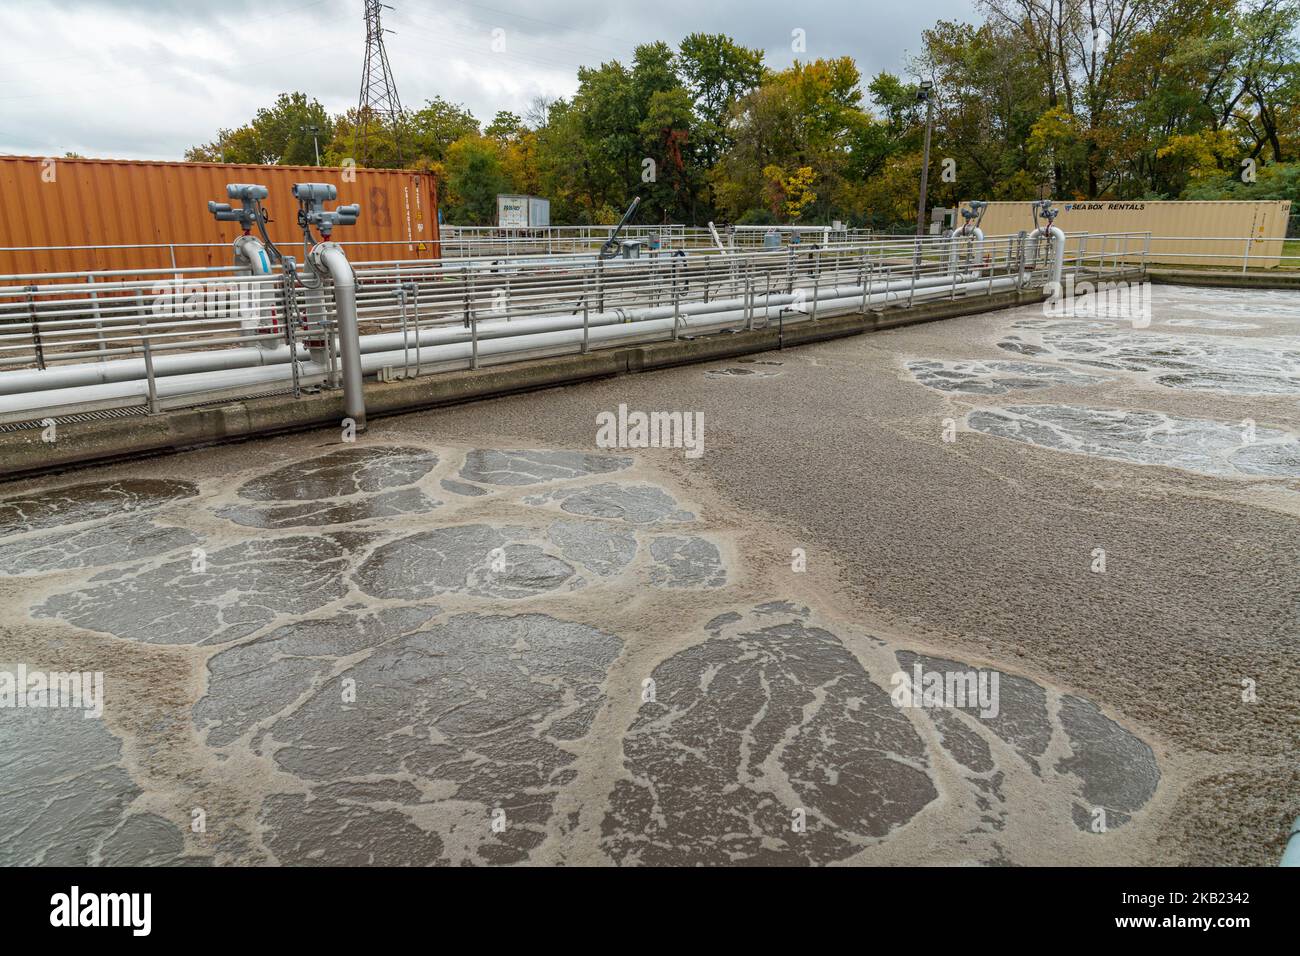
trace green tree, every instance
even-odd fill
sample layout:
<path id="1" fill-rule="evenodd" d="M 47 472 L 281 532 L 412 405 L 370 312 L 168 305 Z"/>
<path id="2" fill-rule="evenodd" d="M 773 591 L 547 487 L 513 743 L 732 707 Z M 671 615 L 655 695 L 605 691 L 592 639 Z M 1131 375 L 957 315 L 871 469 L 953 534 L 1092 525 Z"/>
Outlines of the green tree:
<path id="1" fill-rule="evenodd" d="M 694 101 L 699 118 L 700 133 L 698 140 L 702 159 L 708 165 L 714 164 L 731 143 L 726 124 L 729 112 L 737 101 L 756 87 L 764 75 L 763 50 L 743 47 L 725 35 L 694 33 L 685 38 L 679 46 L 680 74 Z"/>
<path id="2" fill-rule="evenodd" d="M 772 206 L 773 182 L 804 180 L 803 169 L 811 170 L 806 181 L 818 183 L 812 197 L 798 206 L 799 216 L 806 221 L 862 218 L 860 181 L 854 176 L 854 145 L 866 141 L 874 122 L 861 105 L 860 74 L 850 57 L 796 63 L 787 70 L 772 74 L 734 106 L 729 119 L 735 143 L 709 173 L 720 208 L 735 219 L 765 205 L 779 215 L 792 216 L 795 210 L 786 201 Z"/>
<path id="3" fill-rule="evenodd" d="M 469 133 L 448 146 L 444 164 L 446 172 L 446 207 L 443 212 L 447 221 L 459 225 L 490 225 L 495 223 L 497 194 L 509 192 L 511 183 L 504 170 L 498 144 L 491 139 L 476 133 Z"/>
<path id="4" fill-rule="evenodd" d="M 515 140 L 526 130 L 521 117 L 511 112 L 502 110 L 497 112 L 493 120 L 484 130 L 485 135 L 504 143 Z"/>
<path id="5" fill-rule="evenodd" d="M 281 93 L 272 106 L 259 109 L 249 124 L 232 130 L 220 130 L 214 142 L 190 148 L 184 156 L 187 161 L 259 164 L 300 165 L 315 165 L 315 155 L 312 128 L 316 129 L 322 152 L 334 135 L 334 122 L 320 103 L 301 92 Z"/>

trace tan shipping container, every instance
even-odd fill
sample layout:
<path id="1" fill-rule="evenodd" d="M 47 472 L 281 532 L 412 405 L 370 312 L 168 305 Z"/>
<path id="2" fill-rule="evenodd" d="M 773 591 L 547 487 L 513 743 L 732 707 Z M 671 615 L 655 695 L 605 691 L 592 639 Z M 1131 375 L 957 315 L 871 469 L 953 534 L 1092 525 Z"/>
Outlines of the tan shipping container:
<path id="1" fill-rule="evenodd" d="M 1068 234 L 1151 233 L 1150 261 L 1185 266 L 1234 266 L 1240 269 L 1247 253 L 1250 268 L 1269 268 L 1278 266 L 1291 205 L 1290 201 L 1057 201 L 1060 212 L 1055 224 Z M 1027 202 L 989 202 L 981 227 L 986 236 L 1011 235 L 1035 228 L 1031 203 Z M 1088 243 L 1088 252 L 1101 252 L 1101 242 Z M 1072 252 L 1083 247 L 1077 237 L 1067 247 Z M 1133 250 L 1139 250 L 1142 239 L 1133 238 Z M 1108 242 L 1106 252 L 1115 252 L 1115 245 Z"/>
<path id="2" fill-rule="evenodd" d="M 353 261 L 435 258 L 439 255 L 435 180 L 432 174 L 400 170 L 77 159 L 0 156 L 0 274 L 210 266 L 225 266 L 231 262 L 231 244 L 241 231 L 237 223 L 217 222 L 207 209 L 208 200 L 227 202 L 227 183 L 256 183 L 268 187 L 269 235 L 285 254 L 302 260 L 302 232 L 295 223 L 298 207 L 291 190 L 295 182 L 326 182 L 338 186 L 338 203 L 359 203 L 362 211 L 356 225 L 338 227 L 332 237 L 346 246 Z M 142 245 L 156 248 L 119 249 L 34 250 L 25 247 Z"/>

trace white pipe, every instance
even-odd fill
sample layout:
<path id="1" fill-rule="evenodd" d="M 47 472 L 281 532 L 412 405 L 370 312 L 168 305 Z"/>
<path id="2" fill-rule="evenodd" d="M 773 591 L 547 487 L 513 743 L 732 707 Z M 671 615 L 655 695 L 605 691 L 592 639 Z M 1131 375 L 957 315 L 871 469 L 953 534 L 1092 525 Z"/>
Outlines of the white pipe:
<path id="1" fill-rule="evenodd" d="M 27 411 L 57 413 L 57 406 L 148 396 L 148 383 L 142 379 L 0 396 L 0 414 Z M 505 354 L 581 344 L 584 335 L 580 317 L 557 317 L 545 321 L 567 320 L 567 327 L 555 328 L 528 319 L 510 322 L 511 334 L 479 335 L 478 356 Z M 240 367 L 156 378 L 156 394 L 161 398 L 240 386 L 266 384 L 289 379 L 292 373 L 287 363 L 250 368 Z M 670 335 L 674 326 L 673 309 L 665 308 L 603 314 L 609 320 L 586 331 L 590 342 L 611 342 L 629 338 Z M 692 304 L 691 312 L 683 307 L 677 320 L 686 331 L 700 333 L 743 324 L 748 316 L 743 298 Z M 884 304 L 943 294 L 955 287 L 947 276 L 919 280 L 914 293 L 908 280 L 874 285 L 865 302 Z M 468 361 L 474 348 L 463 329 L 440 329 L 447 339 L 422 351 L 421 365 Z M 864 287 L 825 287 L 817 297 L 819 312 L 855 311 L 864 305 Z M 400 348 L 358 355 L 357 376 L 403 365 L 409 352 Z M 955 286 L 956 291 L 1010 289 L 1016 285 L 1015 277 L 993 279 L 965 276 Z M 769 320 L 785 315 L 785 321 L 800 322 L 810 319 L 808 313 L 780 308 L 794 303 L 797 295 L 781 294 L 766 299 L 768 309 L 779 310 Z M 309 362 L 299 366 L 302 375 L 325 375 L 328 370 L 320 363 Z M 392 334 L 367 338 L 393 340 Z M 637 319 L 625 321 L 632 313 Z"/>
<path id="2" fill-rule="evenodd" d="M 717 248 L 725 254 L 727 250 L 721 239 L 713 221 L 708 221 L 708 229 Z"/>
<path id="3" fill-rule="evenodd" d="M 335 308 L 343 383 L 345 413 L 354 423 L 357 432 L 365 431 L 366 419 L 356 305 L 356 283 L 352 268 L 340 246 L 333 242 L 324 242 L 314 247 L 308 257 L 309 264 L 319 275 L 327 271 L 333 280 Z"/>
<path id="4" fill-rule="evenodd" d="M 55 389 L 63 389 L 146 379 L 146 367 L 143 357 L 52 367 L 42 370 L 19 370 L 0 372 L 0 395 Z M 154 374 L 160 380 L 167 377 L 207 371 L 219 371 L 287 363 L 289 355 L 288 346 L 281 343 L 272 348 L 236 348 L 153 356 Z M 301 362 L 309 358 L 306 348 L 299 346 L 297 350 Z"/>
<path id="5" fill-rule="evenodd" d="M 127 359 L 49 367 L 43 370 L 17 370 L 0 373 L 0 395 L 142 380 L 147 376 L 143 359 Z M 159 378 L 208 371 L 218 371 L 288 363 L 289 346 L 278 342 L 269 348 L 237 348 L 154 356 L 154 375 Z M 418 335 L 414 331 L 373 334 L 359 337 L 361 354 L 398 349 L 405 343 L 414 348 L 471 340 L 472 332 L 463 325 L 422 328 Z M 582 314 L 560 314 L 519 318 L 479 320 L 477 324 L 477 338 L 486 339 L 582 327 Z M 617 309 L 589 315 L 590 327 L 671 317 L 675 311 L 672 306 L 634 310 Z M 679 311 L 683 316 L 744 308 L 744 298 L 682 304 Z M 862 286 L 819 288 L 818 300 L 839 296 L 862 295 Z M 953 276 L 927 276 L 916 279 L 916 288 L 952 287 Z M 872 290 L 912 289 L 911 278 L 875 281 Z M 785 293 L 773 295 L 767 301 L 769 307 L 789 305 L 797 295 Z M 955 275 L 959 284 L 979 277 L 977 273 Z M 310 358 L 304 346 L 296 349 L 300 362 Z M 802 297 L 806 299 L 811 290 L 805 290 Z"/>
<path id="6" fill-rule="evenodd" d="M 956 273 L 958 268 L 958 254 L 959 240 L 968 238 L 971 243 L 972 260 L 978 263 L 982 262 L 982 255 L 984 235 L 981 229 L 970 222 L 966 222 L 950 236 L 949 259 L 949 273 Z"/>
<path id="7" fill-rule="evenodd" d="M 1052 256 L 1046 288 L 1050 294 L 1054 289 L 1057 296 L 1061 295 L 1066 237 L 1063 231 L 1058 227 L 1052 225 L 1046 228 L 1037 228 L 1030 233 L 1027 240 L 1036 243 L 1039 238 L 1046 236 L 1052 241 Z M 1026 279 L 1022 271 L 1022 283 Z"/>
<path id="8" fill-rule="evenodd" d="M 237 239 L 234 244 L 235 265 L 240 271 L 253 277 L 263 277 L 272 275 L 269 256 L 260 240 L 252 235 L 245 234 Z M 249 337 L 269 331 L 272 326 L 269 314 L 270 310 L 265 301 L 264 288 L 261 284 L 251 286 L 250 290 L 257 298 L 257 304 L 250 314 L 245 314 L 241 321 L 241 327 Z M 277 343 L 269 338 L 257 341 L 258 348 L 274 348 Z M 241 295 L 241 309 L 246 305 Z"/>
<path id="9" fill-rule="evenodd" d="M 1058 227 L 1052 224 L 1047 231 L 1054 241 L 1052 265 L 1049 282 L 1054 283 L 1058 289 L 1063 279 L 1064 260 L 1066 237 L 1063 231 Z"/>

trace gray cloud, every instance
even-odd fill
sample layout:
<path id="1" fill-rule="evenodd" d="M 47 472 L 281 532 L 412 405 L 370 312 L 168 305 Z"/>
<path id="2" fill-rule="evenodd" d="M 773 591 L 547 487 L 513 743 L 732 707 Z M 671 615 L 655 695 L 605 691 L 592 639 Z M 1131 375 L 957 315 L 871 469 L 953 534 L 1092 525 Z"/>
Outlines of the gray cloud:
<path id="1" fill-rule="evenodd" d="M 356 104 L 364 37 L 361 0 L 286 0 L 274 6 L 252 0 L 197 3 L 192 0 L 37 0 L 5 11 L 10 60 L 0 62 L 0 152 L 57 156 L 69 150 L 93 156 L 165 159 L 180 157 L 187 146 L 210 140 L 219 128 L 239 125 L 285 90 L 304 90 L 336 112 Z M 792 62 L 791 30 L 805 31 L 808 51 L 798 58 L 852 55 L 866 77 L 882 69 L 901 70 L 907 54 L 918 51 L 921 31 L 940 18 L 973 20 L 972 0 L 937 0 L 882 9 L 847 0 L 797 5 L 760 0 L 660 0 L 636 4 L 572 0 L 486 0 L 393 0 L 396 11 L 385 11 L 388 49 L 402 102 L 413 107 L 436 95 L 463 103 L 485 121 L 501 108 L 522 112 L 534 95 L 567 96 L 576 87 L 575 69 L 617 58 L 627 62 L 636 43 L 662 39 L 674 45 L 692 31 L 721 32 L 766 51 L 769 64 L 780 69 Z M 492 52 L 493 29 L 504 30 L 505 52 Z"/>

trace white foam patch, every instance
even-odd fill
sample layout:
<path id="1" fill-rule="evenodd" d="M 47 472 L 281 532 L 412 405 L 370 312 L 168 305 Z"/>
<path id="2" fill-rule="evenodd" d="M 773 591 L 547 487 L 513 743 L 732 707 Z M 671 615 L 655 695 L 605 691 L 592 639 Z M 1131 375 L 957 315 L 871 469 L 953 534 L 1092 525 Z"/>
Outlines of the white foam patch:
<path id="1" fill-rule="evenodd" d="M 1212 420 L 1181 418 L 1154 411 L 1097 408 L 1071 405 L 1017 405 L 973 410 L 967 417 L 967 427 L 979 432 L 1049 449 L 1145 465 L 1160 465 L 1218 477 L 1300 477 L 1300 442 L 1294 434 L 1280 430 Z"/>
<path id="2" fill-rule="evenodd" d="M 1108 380 L 1102 376 L 1080 373 L 1059 365 L 1010 361 L 953 361 L 917 360 L 908 362 L 906 366 L 919 383 L 941 391 L 992 395 L 1003 394 L 1010 391 L 1040 389 L 1056 386 L 1080 386 L 1098 384 Z"/>
<path id="3" fill-rule="evenodd" d="M 1023 320 L 1013 323 L 1014 332 L 999 342 L 999 347 L 1010 352 L 1096 368 L 1140 374 L 1152 382 L 1166 387 L 1237 394 L 1283 395 L 1300 394 L 1300 347 L 1293 338 L 1206 336 L 1125 330 L 1105 322 L 1060 320 Z"/>

